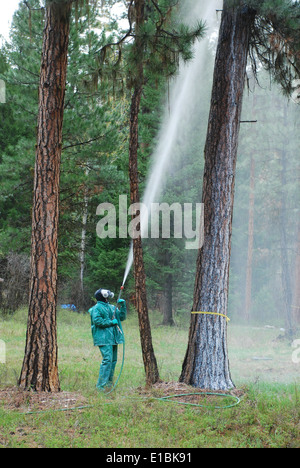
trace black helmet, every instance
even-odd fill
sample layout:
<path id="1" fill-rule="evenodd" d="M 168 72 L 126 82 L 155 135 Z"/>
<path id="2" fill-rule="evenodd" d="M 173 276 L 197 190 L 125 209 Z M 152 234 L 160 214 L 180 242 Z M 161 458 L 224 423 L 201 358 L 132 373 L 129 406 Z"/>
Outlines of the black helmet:
<path id="1" fill-rule="evenodd" d="M 95 295 L 94 295 L 97 301 L 106 302 L 107 302 L 107 299 L 110 298 L 112 299 L 114 297 L 114 293 L 108 290 L 104 289 L 100 289 L 96 291 Z"/>

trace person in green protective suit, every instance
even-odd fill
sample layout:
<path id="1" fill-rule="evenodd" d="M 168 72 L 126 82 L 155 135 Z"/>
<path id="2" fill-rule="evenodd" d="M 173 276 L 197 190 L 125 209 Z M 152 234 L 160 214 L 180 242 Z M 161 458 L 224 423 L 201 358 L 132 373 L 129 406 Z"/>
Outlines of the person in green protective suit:
<path id="1" fill-rule="evenodd" d="M 95 294 L 97 304 L 88 311 L 91 317 L 91 326 L 94 345 L 95 346 L 99 347 L 102 357 L 102 361 L 100 369 L 99 378 L 96 386 L 98 390 L 105 390 L 106 387 L 112 386 L 115 368 L 117 363 L 118 349 L 118 345 L 124 343 L 124 335 L 121 322 L 127 319 L 127 310 L 125 300 L 119 298 L 118 303 L 120 309 L 109 304 L 108 299 L 114 296 L 109 290 L 99 289 Z"/>

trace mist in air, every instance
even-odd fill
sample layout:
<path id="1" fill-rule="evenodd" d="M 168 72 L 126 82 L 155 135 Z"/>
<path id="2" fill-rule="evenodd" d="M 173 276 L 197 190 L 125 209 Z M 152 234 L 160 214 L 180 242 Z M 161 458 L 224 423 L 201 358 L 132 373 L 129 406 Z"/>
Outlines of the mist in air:
<path id="1" fill-rule="evenodd" d="M 284 96 L 279 86 L 271 82 L 269 75 L 261 68 L 258 74 L 259 84 L 254 78 L 249 65 L 247 76 L 248 85 L 245 91 L 240 137 L 236 181 L 230 278 L 229 315 L 231 319 L 228 330 L 232 372 L 235 382 L 254 380 L 292 382 L 298 378 L 298 368 L 293 359 L 292 340 L 286 339 L 286 330 L 300 322 L 300 230 L 299 210 L 300 202 L 299 180 L 300 168 L 299 105 Z M 209 111 L 215 53 L 221 16 L 222 0 L 202 2 L 192 2 L 187 20 L 192 26 L 198 18 L 207 22 L 207 33 L 205 39 L 195 43 L 194 59 L 187 64 L 182 63 L 177 77 L 172 80 L 166 102 L 165 117 L 159 133 L 142 201 L 148 206 L 153 202 L 201 203 L 205 144 Z M 184 242 L 172 240 L 158 240 L 165 243 L 167 264 L 176 273 L 172 275 L 172 298 L 174 315 L 183 314 L 188 324 L 193 297 L 197 252 L 184 250 Z M 157 276 L 148 269 L 148 292 L 151 307 L 151 281 L 157 281 L 163 289 L 169 284 L 158 269 Z M 132 265 L 132 253 L 131 249 L 124 278 L 124 283 Z M 145 249 L 155 249 L 155 240 L 144 240 Z"/>

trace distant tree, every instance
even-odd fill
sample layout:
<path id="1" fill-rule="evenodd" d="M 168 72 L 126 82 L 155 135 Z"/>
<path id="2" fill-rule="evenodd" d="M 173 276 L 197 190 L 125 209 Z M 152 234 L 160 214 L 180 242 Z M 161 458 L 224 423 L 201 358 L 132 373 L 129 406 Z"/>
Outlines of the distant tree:
<path id="1" fill-rule="evenodd" d="M 293 288 L 293 306 L 292 304 L 293 319 L 294 323 L 299 326 L 300 322 L 300 221 L 298 224 L 297 242 L 296 246 L 295 265 L 295 274 Z"/>
<path id="2" fill-rule="evenodd" d="M 283 233 L 280 218 L 280 200 L 286 197 L 285 224 L 287 243 L 285 247 L 291 278 L 296 278 L 293 272 L 295 256 L 298 218 L 299 192 L 297 182 L 299 163 L 298 150 L 299 136 L 296 130 L 298 124 L 299 110 L 293 100 L 289 100 L 282 94 L 279 86 L 275 82 L 270 89 L 270 76 L 262 68 L 258 76 L 259 86 L 251 80 L 249 91 L 245 92 L 242 121 L 254 118 L 255 123 L 243 123 L 241 127 L 236 179 L 230 281 L 229 308 L 231 317 L 238 320 L 243 319 L 263 323 L 281 323 L 281 326 L 286 327 L 284 318 L 286 310 L 281 271 L 283 265 L 282 258 L 281 238 Z M 286 153 L 286 185 L 282 181 L 282 155 L 283 149 Z"/>

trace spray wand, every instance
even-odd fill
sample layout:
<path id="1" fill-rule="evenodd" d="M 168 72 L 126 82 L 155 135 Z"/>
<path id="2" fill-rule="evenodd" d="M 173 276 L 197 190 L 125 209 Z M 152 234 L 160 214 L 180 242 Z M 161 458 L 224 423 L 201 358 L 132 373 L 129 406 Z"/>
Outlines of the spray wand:
<path id="1" fill-rule="evenodd" d="M 120 291 L 117 302 L 118 304 L 118 302 L 121 298 L 124 288 L 123 284 L 120 289 Z M 119 326 L 117 324 L 117 328 L 120 334 L 123 334 Z M 114 317 L 113 317 L 114 319 L 116 315 L 117 305 L 115 307 Z"/>
<path id="2" fill-rule="evenodd" d="M 120 300 L 124 289 L 125 288 L 123 284 L 120 289 L 120 292 L 118 298 L 118 302 Z"/>

